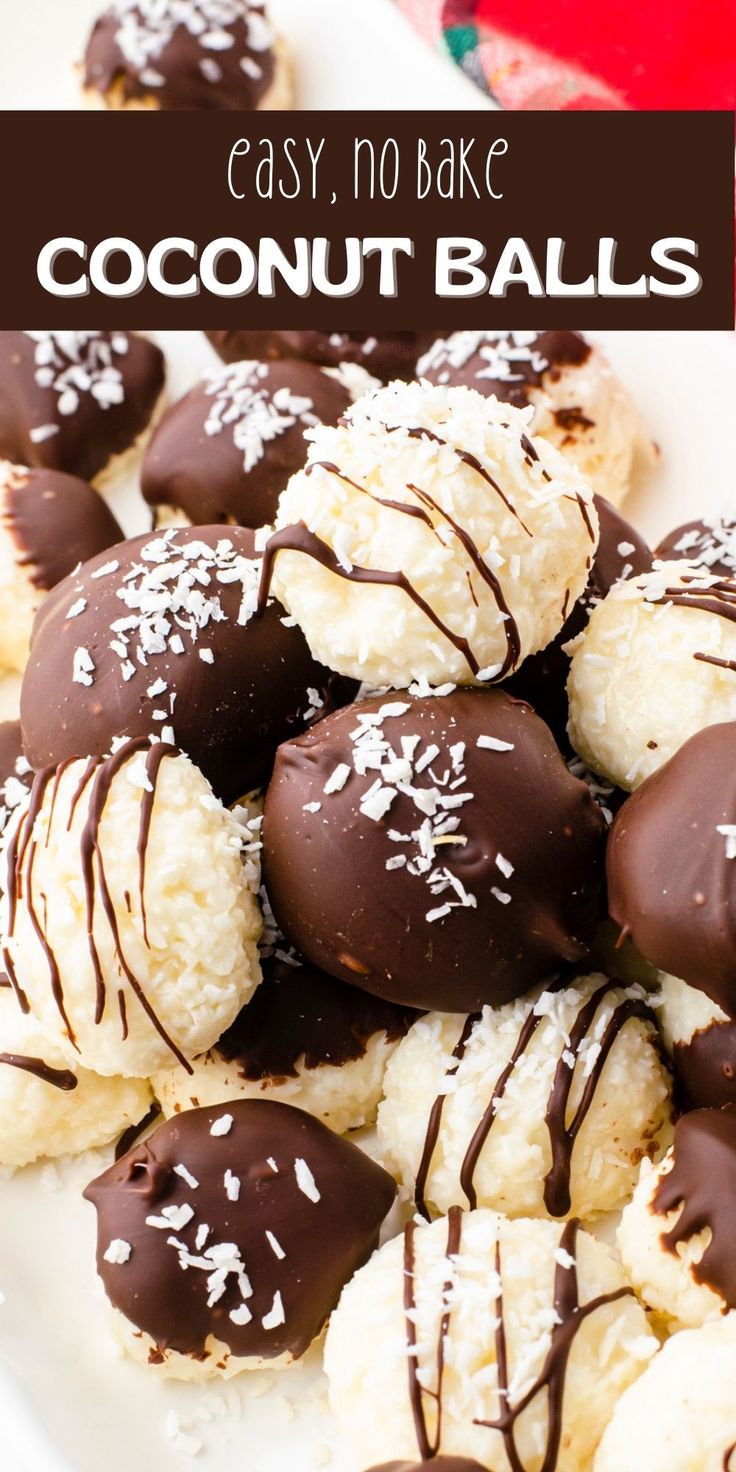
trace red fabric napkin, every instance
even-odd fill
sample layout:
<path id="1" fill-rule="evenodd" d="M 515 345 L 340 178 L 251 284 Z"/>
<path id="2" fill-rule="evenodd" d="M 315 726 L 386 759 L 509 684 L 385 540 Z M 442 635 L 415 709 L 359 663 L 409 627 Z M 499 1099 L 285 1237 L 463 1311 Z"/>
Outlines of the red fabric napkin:
<path id="1" fill-rule="evenodd" d="M 400 6 L 426 38 L 452 56 L 460 67 L 503 106 L 512 109 L 736 108 L 736 0 L 596 0 L 399 0 Z"/>

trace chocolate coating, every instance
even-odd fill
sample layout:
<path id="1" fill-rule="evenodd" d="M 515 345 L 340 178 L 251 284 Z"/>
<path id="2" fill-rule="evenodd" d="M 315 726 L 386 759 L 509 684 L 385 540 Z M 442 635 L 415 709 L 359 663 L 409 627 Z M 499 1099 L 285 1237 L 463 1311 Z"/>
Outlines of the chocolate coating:
<path id="1" fill-rule="evenodd" d="M 130 448 L 149 423 L 164 383 L 164 360 L 159 348 L 140 336 L 125 332 L 45 332 L 1 331 L 0 336 L 0 457 L 18 464 L 65 471 L 90 482 L 114 456 Z"/>
<path id="2" fill-rule="evenodd" d="M 707 1285 L 720 1295 L 729 1309 L 736 1308 L 736 1244 L 734 1240 L 734 1221 L 736 1217 L 736 1109 L 730 1106 L 722 1110 L 697 1110 L 682 1117 L 675 1126 L 672 1169 L 659 1181 L 653 1203 L 655 1211 L 664 1216 L 677 1207 L 681 1208 L 680 1215 L 672 1227 L 661 1236 L 663 1246 L 675 1255 L 679 1246 L 706 1229 L 710 1230 L 711 1238 L 699 1262 L 689 1267 L 696 1282 Z"/>
<path id="3" fill-rule="evenodd" d="M 243 1077 L 249 1080 L 295 1076 L 300 1058 L 309 1070 L 328 1063 L 337 1067 L 362 1057 L 371 1038 L 382 1031 L 390 1041 L 403 1037 L 416 1017 L 416 1013 L 345 985 L 309 963 L 291 964 L 272 956 L 262 963 L 263 983 L 218 1043 L 216 1051 L 229 1062 L 236 1062 Z"/>
<path id="4" fill-rule="evenodd" d="M 279 498 L 289 479 L 306 462 L 305 430 L 319 423 L 335 424 L 352 400 L 343 385 L 308 362 L 261 363 L 245 361 L 213 373 L 166 412 L 152 439 L 142 466 L 141 487 L 145 499 L 154 507 L 163 505 L 182 510 L 193 524 L 230 523 L 256 528 L 274 522 Z"/>
<path id="5" fill-rule="evenodd" d="M 629 797 L 614 820 L 607 850 L 607 873 L 610 914 L 651 964 L 706 992 L 728 1015 L 736 1017 L 736 860 L 727 857 L 727 837 L 717 829 L 736 823 L 736 723 L 723 723 L 705 728 L 689 739 L 680 750 Z"/>
<path id="6" fill-rule="evenodd" d="M 678 1101 L 684 1109 L 717 1108 L 736 1103 L 736 1021 L 715 1022 L 696 1032 L 689 1041 L 675 1044 L 672 1051 L 672 1058 Z"/>
<path id="7" fill-rule="evenodd" d="M 12 470 L 1 485 L 2 506 L 0 520 L 14 542 L 16 564 L 27 568 L 29 581 L 40 591 L 49 591 L 79 565 L 123 539 L 122 529 L 102 497 L 86 482 L 61 472 L 45 469 L 8 469 Z"/>
<path id="8" fill-rule="evenodd" d="M 379 1228 L 394 1199 L 397 1187 L 387 1173 L 356 1147 L 299 1109 L 271 1101 L 240 1100 L 227 1105 L 184 1112 L 167 1122 L 89 1185 L 84 1193 L 98 1213 L 97 1266 L 110 1302 L 153 1340 L 159 1352 L 171 1349 L 196 1357 L 204 1353 L 208 1336 L 213 1335 L 239 1357 L 301 1356 L 320 1331 L 344 1285 L 377 1245 Z M 207 1260 L 207 1252 L 224 1243 L 233 1244 L 248 1282 L 240 1287 L 237 1270 L 228 1271 L 223 1293 L 208 1307 L 208 1281 L 216 1263 Z M 130 1243 L 131 1255 L 125 1264 L 109 1264 L 103 1255 L 114 1238 Z M 190 1220 L 169 1225 L 162 1213 L 168 1208 L 190 1206 Z M 309 1194 L 298 1183 L 296 1162 L 304 1162 L 314 1181 Z M 240 1182 L 235 1201 L 225 1187 L 226 1171 Z M 268 1322 L 278 1294 L 283 1308 L 283 1322 Z M 233 1122 L 225 1134 L 212 1133 L 212 1125 L 229 1118 Z M 199 1184 L 195 1189 L 175 1170 L 183 1165 Z M 183 1252 L 195 1257 L 197 1265 L 180 1266 Z M 210 1230 L 197 1247 L 197 1232 L 206 1223 Z M 273 1236 L 283 1256 L 279 1255 L 266 1234 Z M 147 1224 L 152 1215 L 161 1225 Z"/>
<path id="9" fill-rule="evenodd" d="M 327 367 L 336 367 L 343 363 L 355 363 L 385 382 L 395 378 L 414 379 L 417 357 L 428 349 L 437 336 L 436 332 L 402 332 L 384 333 L 378 336 L 359 332 L 329 333 L 310 331 L 213 331 L 206 334 L 218 354 L 227 362 L 248 358 L 267 360 L 300 359 Z"/>
<path id="10" fill-rule="evenodd" d="M 546 648 L 528 657 L 504 686 L 510 693 L 529 702 L 550 727 L 563 750 L 571 749 L 567 734 L 568 706 L 566 687 L 571 662 L 563 647 L 584 629 L 594 608 L 620 579 L 650 571 L 653 563 L 652 553 L 646 542 L 630 523 L 603 497 L 596 494 L 594 500 L 599 516 L 600 538 L 594 557 L 586 590 L 574 606 L 558 635 Z"/>
<path id="11" fill-rule="evenodd" d="M 273 83 L 275 73 L 274 36 L 262 5 L 255 0 L 187 0 L 186 4 L 155 3 L 151 0 L 116 0 L 95 22 L 87 44 L 84 61 L 84 84 L 106 97 L 112 93 L 126 103 L 153 96 L 163 110 L 255 110 Z"/>
<path id="12" fill-rule="evenodd" d="M 34 623 L 30 655 L 21 690 L 21 719 L 26 752 L 35 768 L 50 766 L 79 755 L 105 755 L 115 735 L 147 736 L 170 725 L 180 746 L 205 773 L 219 797 L 229 803 L 267 778 L 278 743 L 302 729 L 315 713 L 310 690 L 326 703 L 349 697 L 356 686 L 339 680 L 313 660 L 300 629 L 285 625 L 283 608 L 272 600 L 261 615 L 238 621 L 256 602 L 250 599 L 248 577 L 258 582 L 258 567 L 253 532 L 239 528 L 206 527 L 171 529 L 160 536 L 149 534 L 125 541 L 84 565 L 79 574 L 60 583 L 42 604 Z M 79 650 L 85 651 L 94 669 L 74 675 Z M 192 543 L 199 549 L 193 558 L 181 555 Z M 175 578 L 159 579 L 171 567 L 178 569 Z M 153 593 L 154 611 L 140 607 Z"/>
<path id="13" fill-rule="evenodd" d="M 591 348 L 580 333 L 565 331 L 521 332 L 457 332 L 446 338 L 439 338 L 417 363 L 417 375 L 437 384 L 467 386 L 487 396 L 495 395 L 499 400 L 524 408 L 530 401 L 529 390 L 542 387 L 547 376 L 554 379 L 563 367 L 580 366 L 589 359 Z M 577 429 L 590 427 L 590 422 L 571 407 L 558 412 L 567 419 L 558 417 L 561 428 Z"/>
<path id="14" fill-rule="evenodd" d="M 736 576 L 736 521 L 715 519 L 709 523 L 703 520 L 695 520 L 678 526 L 662 540 L 656 550 L 657 557 L 666 561 L 681 559 L 703 565 L 707 572 L 715 576 L 732 579 Z"/>
<path id="15" fill-rule="evenodd" d="M 530 708 L 499 691 L 457 690 L 444 697 L 413 698 L 404 692 L 367 700 L 336 714 L 279 749 L 264 813 L 264 878 L 276 919 L 287 938 L 311 961 L 337 977 L 406 1006 L 469 1012 L 514 998 L 562 961 L 579 960 L 588 953 L 597 912 L 604 821 L 584 784 L 570 775 L 547 729 Z M 503 742 L 501 749 L 477 744 Z"/>
<path id="16" fill-rule="evenodd" d="M 461 1457 L 449 1456 L 438 1456 L 426 1461 L 416 1462 L 396 1461 L 369 1469 L 368 1472 L 487 1472 L 476 1460 Z"/>
<path id="17" fill-rule="evenodd" d="M 12 812 L 32 789 L 34 774 L 24 755 L 20 721 L 0 721 L 0 833 L 2 832 Z"/>

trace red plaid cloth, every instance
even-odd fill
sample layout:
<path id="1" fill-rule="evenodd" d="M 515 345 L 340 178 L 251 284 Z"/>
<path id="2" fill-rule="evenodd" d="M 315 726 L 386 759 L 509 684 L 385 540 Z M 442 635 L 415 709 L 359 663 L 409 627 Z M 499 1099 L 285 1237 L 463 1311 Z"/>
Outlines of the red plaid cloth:
<path id="1" fill-rule="evenodd" d="M 471 79 L 506 109 L 645 109 L 654 108 L 719 109 L 736 107 L 736 0 L 596 0 L 398 0 L 400 7 L 427 40 L 450 55 Z"/>

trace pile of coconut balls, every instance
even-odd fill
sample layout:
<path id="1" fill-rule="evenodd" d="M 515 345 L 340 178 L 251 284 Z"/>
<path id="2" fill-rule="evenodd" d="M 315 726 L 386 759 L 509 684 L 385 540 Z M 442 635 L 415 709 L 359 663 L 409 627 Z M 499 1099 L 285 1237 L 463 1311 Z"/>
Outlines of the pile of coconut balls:
<path id="1" fill-rule="evenodd" d="M 152 340 L 132 333 L 0 332 L 0 658 L 22 676 L 19 721 L 0 726 L 1 806 L 0 1165 L 107 1148 L 85 1195 L 97 1218 L 97 1265 L 116 1338 L 152 1374 L 194 1381 L 292 1365 L 323 1335 L 331 1407 L 357 1472 L 731 1472 L 736 1456 L 736 525 L 724 519 L 678 527 L 654 553 L 620 513 L 635 462 L 653 453 L 630 398 L 597 348 L 575 332 L 209 333 L 221 361 L 179 402 L 165 404 L 166 364 Z M 125 541 L 103 495 L 133 465 L 150 529 Z"/>

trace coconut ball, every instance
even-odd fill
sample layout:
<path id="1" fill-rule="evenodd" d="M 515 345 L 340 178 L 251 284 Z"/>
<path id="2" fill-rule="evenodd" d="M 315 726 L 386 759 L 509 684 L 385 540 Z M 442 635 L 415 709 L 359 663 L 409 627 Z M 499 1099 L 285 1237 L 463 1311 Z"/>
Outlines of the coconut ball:
<path id="1" fill-rule="evenodd" d="M 263 830 L 264 880 L 279 927 L 302 956 L 342 980 L 401 1005 L 464 1012 L 515 998 L 563 962 L 577 962 L 589 954 L 600 906 L 599 876 L 605 822 L 585 784 L 570 775 L 549 731 L 529 707 L 497 690 L 461 689 L 439 696 L 371 697 L 323 719 L 302 737 L 280 746 L 265 803 Z"/>
<path id="2" fill-rule="evenodd" d="M 716 577 L 732 579 L 736 574 L 736 523 L 733 512 L 694 520 L 679 526 L 669 533 L 660 543 L 657 549 L 657 557 L 665 561 L 681 559 L 702 568 Z"/>
<path id="3" fill-rule="evenodd" d="M 595 1472 L 673 1472 L 731 1472 L 736 1463 L 736 1404 L 732 1393 L 736 1370 L 736 1315 L 730 1313 L 726 1318 L 673 1336 L 665 1345 L 639 1380 L 623 1394 L 605 1431 L 593 1466 Z"/>
<path id="4" fill-rule="evenodd" d="M 22 671 L 26 664 L 33 620 L 46 593 L 84 561 L 122 539 L 122 530 L 101 496 L 82 480 L 56 471 L 24 468 L 0 461 L 0 668 Z"/>
<path id="5" fill-rule="evenodd" d="M 619 1396 L 641 1371 L 657 1344 L 612 1252 L 572 1222 L 563 1226 L 542 1220 L 510 1220 L 484 1209 L 466 1214 L 454 1207 L 448 1216 L 429 1225 L 410 1223 L 403 1235 L 387 1243 L 346 1287 L 328 1330 L 324 1354 L 331 1406 L 341 1428 L 365 1464 L 389 1459 L 428 1460 L 436 1453 L 473 1458 L 496 1472 L 517 1472 L 518 1468 L 554 1467 L 557 1472 L 585 1472 Z"/>
<path id="6" fill-rule="evenodd" d="M 568 684 L 571 743 L 587 763 L 623 788 L 632 790 L 666 762 L 694 733 L 717 722 L 736 720 L 736 584 L 684 568 L 682 563 L 668 563 L 645 575 L 617 584 L 595 609 L 574 651 Z"/>
<path id="7" fill-rule="evenodd" d="M 263 981 L 253 998 L 210 1051 L 193 1061 L 191 1074 L 177 1066 L 158 1072 L 152 1083 L 166 1117 L 193 1107 L 209 1105 L 243 1097 L 275 1099 L 302 1108 L 340 1133 L 374 1122 L 387 1063 L 416 1014 L 346 985 L 287 951 L 262 961 Z"/>
<path id="8" fill-rule="evenodd" d="M 650 963 L 702 990 L 730 1016 L 736 1008 L 734 977 L 736 962 L 736 835 L 733 774 L 736 749 L 736 722 L 708 726 L 691 739 L 626 801 L 613 823 L 606 854 L 610 914 Z"/>
<path id="9" fill-rule="evenodd" d="M 736 1018 L 728 1014 L 702 990 L 666 973 L 659 973 L 659 994 L 651 999 L 656 1010 L 662 1035 L 671 1058 L 679 1102 L 686 1108 L 718 1107 L 736 1102 Z"/>
<path id="10" fill-rule="evenodd" d="M 728 1106 L 722 1110 L 702 1109 L 685 1114 L 676 1124 L 673 1145 L 657 1167 L 645 1161 L 633 1199 L 624 1210 L 617 1239 L 624 1267 L 641 1300 L 665 1319 L 671 1329 L 695 1327 L 736 1307 L 736 1248 L 732 1227 L 736 1214 L 736 1107 Z"/>
<path id="11" fill-rule="evenodd" d="M 169 727 L 181 748 L 196 762 L 222 800 L 230 804 L 268 780 L 277 746 L 326 711 L 353 697 L 356 685 L 339 679 L 313 659 L 302 633 L 273 599 L 257 610 L 261 566 L 253 531 L 239 527 L 182 527 L 128 539 L 89 562 L 55 588 L 43 604 L 34 623 L 31 652 L 21 691 L 21 716 L 26 752 L 36 768 L 88 754 L 105 755 L 117 736 L 149 736 Z"/>
<path id="12" fill-rule="evenodd" d="M 291 474 L 302 467 L 307 455 L 304 430 L 322 422 L 335 423 L 351 404 L 351 395 L 342 383 L 310 363 L 241 361 L 213 372 L 168 410 L 150 442 L 141 473 L 141 488 L 146 501 L 154 507 L 157 523 L 204 524 L 227 523 L 256 528 L 275 521 L 279 497 Z"/>
<path id="13" fill-rule="evenodd" d="M 232 1375 L 244 1369 L 281 1368 L 300 1358 L 319 1334 L 346 1281 L 369 1258 L 396 1193 L 392 1179 L 362 1151 L 302 1111 L 280 1103 L 240 1099 L 223 1108 L 189 1110 L 162 1125 L 86 1188 L 85 1195 L 97 1210 L 97 1269 L 114 1313 L 114 1331 L 130 1354 L 167 1376 L 189 1380 Z"/>
<path id="14" fill-rule="evenodd" d="M 53 1157 L 103 1146 L 146 1116 L 151 1100 L 151 1089 L 143 1079 L 103 1078 L 77 1065 L 70 1069 L 68 1058 L 58 1045 L 46 1038 L 34 1018 L 21 1010 L 10 986 L 0 982 L 0 1113 L 3 1123 L 0 1133 L 0 1166 L 21 1167 L 43 1157 Z"/>
<path id="15" fill-rule="evenodd" d="M 160 402 L 165 380 L 165 363 L 160 349 L 139 334 L 117 331 L 1 331 L 0 336 L 0 458 L 24 466 L 66 472 L 99 486 L 122 474 L 149 429 Z"/>
<path id="16" fill-rule="evenodd" d="M 596 493 L 594 500 L 599 519 L 599 543 L 594 556 L 586 589 L 568 615 L 562 628 L 546 648 L 527 657 L 517 671 L 505 683 L 505 688 L 512 694 L 528 701 L 549 726 L 562 750 L 570 750 L 567 728 L 569 714 L 567 684 L 570 668 L 570 655 L 566 646 L 584 630 L 593 610 L 619 580 L 651 570 L 653 559 L 647 544 L 631 524 L 603 497 Z"/>
<path id="17" fill-rule="evenodd" d="M 354 367 L 376 379 L 388 381 L 394 378 L 414 379 L 416 360 L 439 335 L 434 331 L 392 332 L 376 334 L 361 332 L 321 332 L 309 330 L 287 331 L 239 329 L 211 331 L 205 334 L 221 358 L 228 363 L 248 358 L 268 361 L 297 360 L 343 371 Z"/>
<path id="18" fill-rule="evenodd" d="M 83 63 L 83 100 L 93 109 L 134 110 L 228 110 L 239 111 L 287 109 L 293 104 L 292 62 L 285 42 L 275 33 L 263 5 L 256 0 L 146 0 L 116 0 L 97 18 L 88 40 Z"/>
<path id="19" fill-rule="evenodd" d="M 357 401 L 337 427 L 321 426 L 310 432 L 309 464 L 292 478 L 280 501 L 275 533 L 266 546 L 265 564 L 275 594 L 298 620 L 315 655 L 340 672 L 377 685 L 402 687 L 419 678 L 436 685 L 504 678 L 527 656 L 551 641 L 585 587 L 598 540 L 598 519 L 588 484 L 545 441 L 533 442 L 527 434 L 530 415 L 466 389 L 395 383 Z"/>
<path id="20" fill-rule="evenodd" d="M 90 758 L 39 771 L 29 798 L 5 833 L 5 890 L 2 915 L 6 967 L 22 1005 L 28 1005 L 44 1031 L 69 1059 L 102 1074 L 146 1077 L 173 1058 L 183 1064 L 212 1045 L 233 1020 L 260 980 L 256 944 L 262 923 L 257 902 L 258 866 L 241 852 L 248 833 L 215 797 L 200 771 L 172 746 L 140 739 L 122 743 L 109 759 Z"/>
<path id="21" fill-rule="evenodd" d="M 419 1211 L 445 1213 L 451 1205 L 488 1206 L 512 1216 L 588 1217 L 617 1208 L 632 1193 L 642 1155 L 657 1156 L 668 1142 L 670 1130 L 670 1080 L 659 1053 L 654 1016 L 641 989 L 618 987 L 601 974 L 574 977 L 566 986 L 564 973 L 558 982 L 523 999 L 464 1019 L 435 1012 L 417 1020 L 389 1063 L 377 1128 L 386 1164 L 412 1192 Z"/>
<path id="22" fill-rule="evenodd" d="M 532 431 L 550 442 L 579 469 L 596 491 L 618 506 L 629 490 L 634 463 L 640 454 L 651 460 L 654 451 L 643 430 L 640 415 L 630 394 L 616 377 L 604 353 L 577 332 L 563 331 L 460 331 L 439 339 L 417 364 L 417 376 L 439 384 L 461 384 L 520 407 L 533 406 Z"/>

